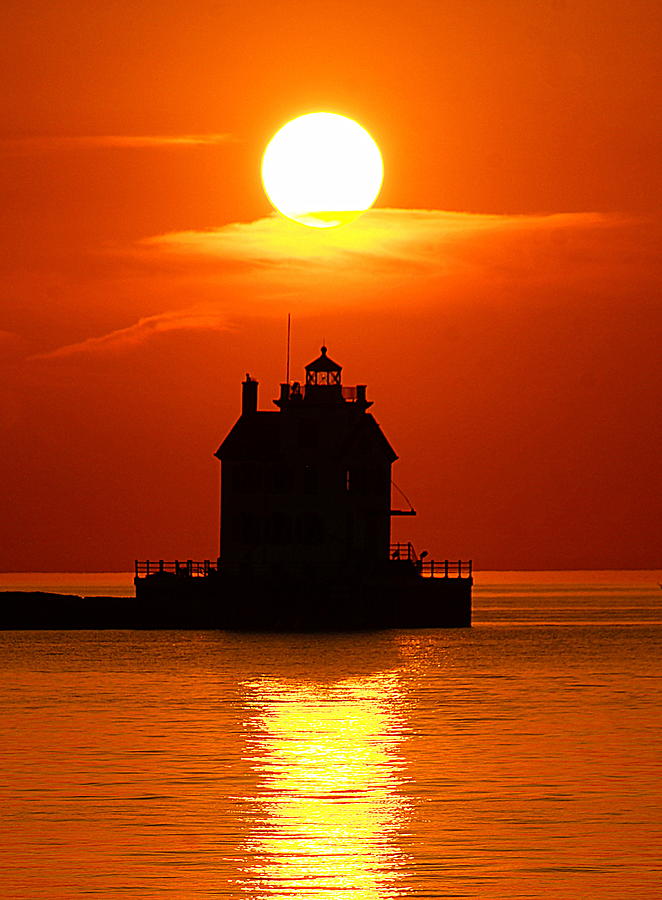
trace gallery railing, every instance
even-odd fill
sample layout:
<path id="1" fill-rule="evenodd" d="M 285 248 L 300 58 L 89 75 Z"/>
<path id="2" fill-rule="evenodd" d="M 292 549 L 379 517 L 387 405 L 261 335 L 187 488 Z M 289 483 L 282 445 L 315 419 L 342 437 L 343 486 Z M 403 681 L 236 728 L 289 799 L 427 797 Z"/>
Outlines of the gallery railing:
<path id="1" fill-rule="evenodd" d="M 135 577 L 144 577 L 159 574 L 172 574 L 187 577 L 205 577 L 218 571 L 217 561 L 205 560 L 201 561 L 189 560 L 182 561 L 178 560 L 171 561 L 159 560 L 135 560 Z"/>
<path id="2" fill-rule="evenodd" d="M 418 556 L 411 543 L 391 544 L 390 561 L 410 563 L 425 578 L 472 578 L 472 561 L 452 560 L 437 561 Z M 164 574 L 192 578 L 206 577 L 217 574 L 221 568 L 217 560 L 171 560 L 135 560 L 135 578 L 142 578 Z M 238 564 L 234 566 L 226 564 L 226 569 L 241 568 Z M 262 568 L 266 571 L 268 566 L 257 566 L 252 568 Z"/>
<path id="3" fill-rule="evenodd" d="M 452 560 L 437 561 L 425 559 L 418 563 L 420 573 L 423 577 L 440 578 L 472 578 L 472 561 Z"/>
<path id="4" fill-rule="evenodd" d="M 413 545 L 409 541 L 390 544 L 390 556 L 391 560 L 400 560 L 412 562 L 418 562 L 418 556 Z"/>
<path id="5" fill-rule="evenodd" d="M 391 543 L 390 550 L 390 560 L 395 561 L 403 561 L 413 564 L 423 577 L 440 578 L 472 578 L 472 561 L 452 560 L 435 561 L 427 558 L 427 553 L 418 554 L 410 542 Z"/>

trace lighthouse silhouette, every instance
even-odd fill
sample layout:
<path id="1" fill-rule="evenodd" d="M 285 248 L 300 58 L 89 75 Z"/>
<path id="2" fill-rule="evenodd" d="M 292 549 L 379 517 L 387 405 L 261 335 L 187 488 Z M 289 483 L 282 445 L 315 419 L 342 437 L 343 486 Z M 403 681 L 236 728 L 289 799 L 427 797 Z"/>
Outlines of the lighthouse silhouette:
<path id="1" fill-rule="evenodd" d="M 248 562 L 270 566 L 304 567 L 312 565 L 328 569 L 327 578 L 339 564 L 370 572 L 389 558 L 391 465 L 398 457 L 368 409 L 372 404 L 366 398 L 366 387 L 342 388 L 341 367 L 329 357 L 324 346 L 319 357 L 305 367 L 305 384 L 282 384 L 276 412 L 257 410 L 257 383 L 248 376 L 242 386 L 242 414 L 216 453 L 222 464 L 221 519 L 221 560 L 232 564 Z"/>
<path id="2" fill-rule="evenodd" d="M 190 618 L 201 627 L 283 630 L 325 630 L 396 627 L 463 627 L 471 624 L 471 562 L 435 562 L 417 554 L 410 542 L 391 543 L 390 526 L 393 515 L 415 515 L 414 509 L 391 509 L 391 466 L 398 457 L 370 410 L 366 385 L 343 386 L 341 366 L 330 357 L 324 345 L 319 356 L 305 367 L 305 381 L 281 383 L 275 410 L 259 410 L 257 381 L 248 374 L 242 384 L 241 414 L 215 453 L 221 464 L 220 553 L 217 561 L 136 561 L 136 598 L 185 628 Z"/>

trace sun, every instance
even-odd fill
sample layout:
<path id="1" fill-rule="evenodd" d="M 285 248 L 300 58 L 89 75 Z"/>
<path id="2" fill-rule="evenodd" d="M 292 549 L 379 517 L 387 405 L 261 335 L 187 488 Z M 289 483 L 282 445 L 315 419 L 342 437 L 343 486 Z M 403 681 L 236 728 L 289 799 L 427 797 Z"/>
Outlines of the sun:
<path id="1" fill-rule="evenodd" d="M 383 162 L 379 148 L 368 132 L 354 120 L 334 113 L 316 112 L 293 119 L 280 129 L 266 147 L 262 161 L 262 180 L 266 194 L 275 208 L 285 216 L 305 225 L 318 228 L 329 228 L 351 222 L 372 206 L 380 190 L 383 177 Z"/>

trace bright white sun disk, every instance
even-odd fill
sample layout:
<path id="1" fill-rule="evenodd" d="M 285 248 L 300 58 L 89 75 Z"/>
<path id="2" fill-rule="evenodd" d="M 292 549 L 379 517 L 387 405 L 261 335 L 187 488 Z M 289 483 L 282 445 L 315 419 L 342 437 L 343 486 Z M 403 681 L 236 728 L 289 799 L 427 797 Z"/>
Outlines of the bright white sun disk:
<path id="1" fill-rule="evenodd" d="M 262 162 L 262 178 L 265 190 L 272 204 L 285 216 L 307 225 L 323 228 L 344 224 L 356 218 L 373 204 L 380 190 L 383 177 L 382 157 L 375 141 L 358 123 L 346 117 L 330 113 L 312 113 L 293 120 L 280 129 L 266 148 Z"/>

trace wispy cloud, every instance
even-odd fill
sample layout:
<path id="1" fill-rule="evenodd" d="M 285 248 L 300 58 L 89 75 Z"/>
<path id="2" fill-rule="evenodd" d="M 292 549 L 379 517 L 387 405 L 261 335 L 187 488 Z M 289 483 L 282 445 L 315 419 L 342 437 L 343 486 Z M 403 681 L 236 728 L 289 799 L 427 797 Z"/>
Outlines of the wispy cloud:
<path id="1" fill-rule="evenodd" d="M 130 149 L 179 148 L 219 145 L 236 142 L 238 138 L 228 133 L 212 133 L 214 134 L 172 135 L 94 135 L 72 136 L 36 136 L 0 138 L 0 150 L 7 152 L 44 152 L 77 149 L 96 149 L 111 148 Z"/>
<path id="2" fill-rule="evenodd" d="M 589 286 L 592 291 L 616 270 L 616 261 L 605 274 L 605 231 L 627 223 L 623 217 L 593 213 L 538 215 L 488 215 L 430 210 L 374 209 L 352 225 L 335 229 L 311 229 L 274 215 L 248 223 L 233 223 L 214 229 L 180 231 L 147 238 L 122 252 L 135 259 L 143 286 L 146 275 L 165 290 L 186 299 L 186 307 L 139 319 L 134 325 L 41 354 L 35 358 L 49 359 L 116 350 L 141 343 L 165 331 L 181 330 L 228 329 L 229 317 L 271 314 L 276 310 L 308 310 L 402 306 L 478 302 L 499 296 L 520 296 L 530 302 L 553 291 L 562 296 L 568 284 Z"/>
<path id="3" fill-rule="evenodd" d="M 552 242 L 562 242 L 566 234 L 615 224 L 621 219 L 598 213 L 577 213 L 542 215 L 494 215 L 414 209 L 373 209 L 350 226 L 334 229 L 315 229 L 300 225 L 275 214 L 249 223 L 234 223 L 212 230 L 175 232 L 145 239 L 141 245 L 178 257 L 204 257 L 278 267 L 293 263 L 336 266 L 341 260 L 381 265 L 388 264 L 417 268 L 444 270 L 449 258 L 461 247 L 470 244 L 474 253 L 493 243 L 495 238 L 510 236 L 523 239 L 540 236 Z"/>
<path id="4" fill-rule="evenodd" d="M 175 331 L 192 330 L 224 331 L 230 329 L 226 316 L 217 309 L 195 307 L 188 309 L 168 311 L 160 314 L 142 318 L 132 325 L 101 336 L 89 338 L 81 342 L 60 347 L 54 350 L 32 356 L 32 359 L 50 359 L 68 357 L 81 354 L 116 351 L 141 344 L 158 334 Z"/>

